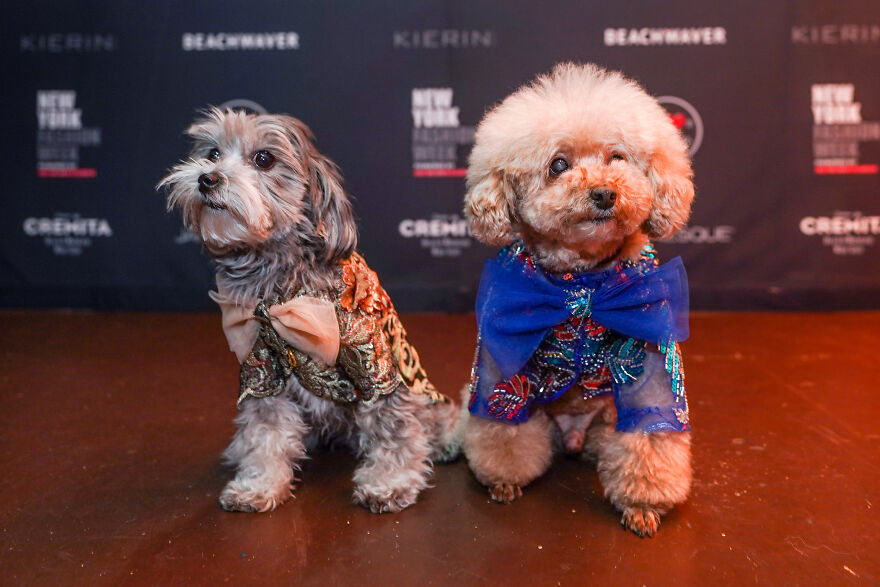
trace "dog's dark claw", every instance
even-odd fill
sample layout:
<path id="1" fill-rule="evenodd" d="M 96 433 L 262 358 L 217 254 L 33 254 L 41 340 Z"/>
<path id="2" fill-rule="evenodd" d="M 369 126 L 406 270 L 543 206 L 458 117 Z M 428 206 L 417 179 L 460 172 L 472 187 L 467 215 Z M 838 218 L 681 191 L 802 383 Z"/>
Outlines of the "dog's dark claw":
<path id="1" fill-rule="evenodd" d="M 522 498 L 522 489 L 518 485 L 507 483 L 499 483 L 490 488 L 489 491 L 490 496 L 493 501 L 504 504 L 508 504 L 518 498 Z"/>
<path id="2" fill-rule="evenodd" d="M 642 538 L 647 537 L 651 538 L 658 531 L 660 524 L 660 516 L 655 510 L 649 507 L 629 507 L 624 510 L 621 522 L 622 527 L 632 532 Z"/>

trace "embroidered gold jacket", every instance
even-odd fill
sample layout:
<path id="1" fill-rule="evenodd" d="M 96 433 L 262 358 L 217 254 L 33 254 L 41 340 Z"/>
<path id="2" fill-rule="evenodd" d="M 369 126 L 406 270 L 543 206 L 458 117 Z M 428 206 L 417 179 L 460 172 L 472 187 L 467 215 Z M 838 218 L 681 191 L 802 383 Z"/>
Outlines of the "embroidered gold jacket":
<path id="1" fill-rule="evenodd" d="M 356 253 L 339 264 L 336 280 L 330 291 L 299 290 L 288 297 L 277 296 L 259 301 L 253 311 L 243 313 L 249 327 L 258 326 L 253 345 L 241 362 L 238 405 L 249 397 L 264 397 L 281 394 L 290 376 L 295 376 L 305 389 L 319 397 L 345 404 L 360 402 L 369 403 L 398 389 L 403 384 L 410 393 L 427 395 L 432 402 L 450 401 L 433 386 L 421 365 L 417 352 L 407 340 L 405 330 L 387 294 L 379 283 L 378 278 L 361 256 Z M 287 331 L 278 319 L 281 312 L 296 314 L 297 297 L 332 304 L 337 323 L 332 324 L 332 318 L 319 319 L 320 327 L 306 330 L 292 343 Z M 233 349 L 234 338 L 229 327 L 229 312 L 242 310 L 227 303 L 222 292 L 214 297 L 224 311 L 224 330 Z M 334 361 L 316 350 L 320 346 L 339 350 Z M 335 347 L 325 337 L 338 335 Z"/>

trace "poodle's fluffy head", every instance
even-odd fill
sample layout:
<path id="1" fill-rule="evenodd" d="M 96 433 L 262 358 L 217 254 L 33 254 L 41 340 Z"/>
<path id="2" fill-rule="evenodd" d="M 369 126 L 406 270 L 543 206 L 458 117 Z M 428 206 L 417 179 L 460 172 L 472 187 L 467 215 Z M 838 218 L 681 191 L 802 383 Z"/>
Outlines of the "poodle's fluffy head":
<path id="1" fill-rule="evenodd" d="M 194 140 L 190 157 L 172 168 L 158 185 L 168 190 L 167 207 L 179 209 L 187 226 L 198 235 L 210 253 L 216 256 L 268 248 L 273 241 L 295 240 L 321 247 L 327 260 L 349 254 L 357 241 L 354 220 L 336 166 L 315 149 L 311 130 L 298 119 L 285 115 L 257 115 L 244 112 L 211 108 L 187 129 L 187 134 Z"/>
<path id="2" fill-rule="evenodd" d="M 521 237 L 544 266 L 555 271 L 593 268 L 650 237 L 667 238 L 686 223 L 694 195 L 692 172 L 685 142 L 664 109 L 637 84 L 619 74 L 591 65 L 564 63 L 513 93 L 486 114 L 478 128 L 469 163 L 465 212 L 474 235 L 487 244 L 504 245 Z"/>

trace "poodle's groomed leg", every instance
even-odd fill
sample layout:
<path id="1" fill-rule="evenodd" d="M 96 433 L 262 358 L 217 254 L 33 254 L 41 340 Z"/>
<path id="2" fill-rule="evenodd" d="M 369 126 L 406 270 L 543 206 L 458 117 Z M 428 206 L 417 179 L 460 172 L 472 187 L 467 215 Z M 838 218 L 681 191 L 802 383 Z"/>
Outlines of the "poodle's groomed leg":
<path id="1" fill-rule="evenodd" d="M 523 487 L 544 473 L 552 462 L 553 424 L 545 412 L 535 411 L 526 422 L 516 425 L 495 422 L 469 416 L 464 424 L 463 442 L 462 446 L 470 467 L 479 482 L 489 487 L 490 496 L 494 501 L 506 504 L 521 496 Z"/>
<path id="2" fill-rule="evenodd" d="M 303 440 L 308 431 L 308 427 L 294 404 L 282 396 L 261 398 L 250 398 L 245 401 L 235 421 L 238 427 L 232 442 L 224 453 L 224 460 L 237 468 L 235 478 L 229 482 L 220 495 L 221 506 L 228 511 L 262 512 L 272 510 L 290 497 L 294 479 L 293 470 L 298 467 L 298 462 L 307 455 Z"/>
<path id="3" fill-rule="evenodd" d="M 622 512 L 621 525 L 640 536 L 651 536 L 658 530 L 661 516 L 674 506 L 686 500 L 691 486 L 692 474 L 690 455 L 690 434 L 686 432 L 672 432 L 645 434 L 616 432 L 612 423 L 604 422 L 588 431 L 588 440 L 590 451 L 597 456 L 597 470 L 606 496 L 615 507 Z"/>
<path id="4" fill-rule="evenodd" d="M 415 503 L 420 492 L 427 487 L 432 471 L 430 442 L 424 427 L 417 417 L 420 399 L 412 396 L 407 389 L 401 387 L 391 394 L 378 399 L 373 405 L 357 407 L 355 418 L 358 429 L 358 453 L 363 457 L 353 476 L 356 487 L 353 496 L 354 501 L 376 513 L 397 512 Z"/>

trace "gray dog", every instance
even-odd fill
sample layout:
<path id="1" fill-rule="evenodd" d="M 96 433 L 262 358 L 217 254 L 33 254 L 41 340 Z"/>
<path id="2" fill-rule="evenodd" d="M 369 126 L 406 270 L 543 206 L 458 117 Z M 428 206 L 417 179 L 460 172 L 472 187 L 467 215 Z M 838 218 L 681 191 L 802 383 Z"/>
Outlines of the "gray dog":
<path id="1" fill-rule="evenodd" d="M 300 121 L 285 115 L 257 115 L 212 109 L 186 131 L 195 140 L 190 158 L 173 167 L 158 185 L 168 190 L 168 208 L 179 208 L 186 225 L 197 235 L 214 260 L 218 291 L 211 295 L 223 311 L 223 330 L 241 365 L 236 435 L 223 457 L 238 470 L 219 497 L 226 510 L 270 511 L 290 497 L 298 464 L 321 440 L 347 444 L 362 458 L 354 474 L 354 501 L 377 513 L 398 511 L 416 502 L 419 492 L 428 486 L 433 461 L 453 459 L 458 451 L 454 431 L 458 414 L 457 407 L 431 385 L 386 292 L 371 269 L 355 251 L 357 235 L 351 207 L 335 165 L 314 148 L 311 131 Z"/>

